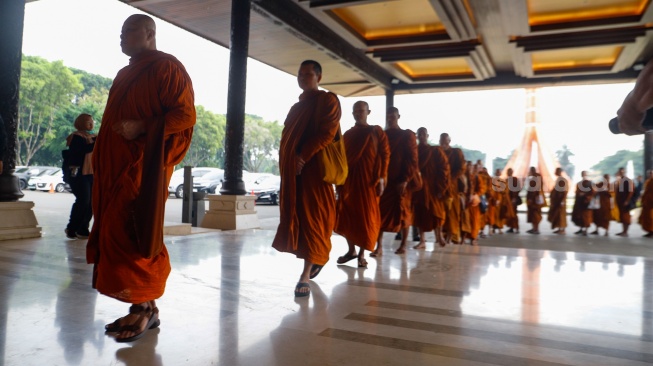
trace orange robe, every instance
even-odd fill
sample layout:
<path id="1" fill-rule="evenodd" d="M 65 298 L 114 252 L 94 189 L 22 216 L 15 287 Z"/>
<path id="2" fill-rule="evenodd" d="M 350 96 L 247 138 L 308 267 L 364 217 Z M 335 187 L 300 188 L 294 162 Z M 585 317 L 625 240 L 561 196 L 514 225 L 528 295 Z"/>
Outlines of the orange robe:
<path id="1" fill-rule="evenodd" d="M 387 173 L 390 154 L 390 149 L 386 135 L 380 126 L 368 126 L 356 125 L 344 134 L 349 171 L 347 179 L 343 185 L 338 187 L 337 214 L 337 220 L 335 232 L 343 236 L 349 241 L 368 251 L 374 250 L 381 226 L 381 216 L 379 206 L 379 198 L 376 188 L 380 177 L 387 181 Z"/>
<path id="2" fill-rule="evenodd" d="M 569 187 L 566 179 L 562 177 L 558 177 L 553 188 L 550 193 L 550 206 L 547 219 L 551 224 L 552 229 L 563 229 L 567 227 L 567 222 L 566 201 Z"/>
<path id="3" fill-rule="evenodd" d="M 314 264 L 323 265 L 328 261 L 331 248 L 331 237 L 335 224 L 336 212 L 333 186 L 323 181 L 322 168 L 318 153 L 333 141 L 340 127 L 341 108 L 336 94 L 322 91 L 309 91 L 301 94 L 298 103 L 292 106 L 284 123 L 279 152 L 279 164 L 281 180 L 280 199 L 280 223 L 272 245 L 278 251 L 291 253 Z M 305 162 L 300 175 L 296 175 L 296 163 L 299 155 Z"/>
<path id="4" fill-rule="evenodd" d="M 101 293 L 129 303 L 139 303 L 159 298 L 164 292 L 167 278 L 171 269 L 167 250 L 163 244 L 163 224 L 165 205 L 168 195 L 167 187 L 175 165 L 181 161 L 190 145 L 196 116 L 192 83 L 182 64 L 174 57 L 159 51 L 146 51 L 130 59 L 130 64 L 119 71 L 112 85 L 92 157 L 94 174 L 93 199 L 94 224 L 87 246 L 87 261 L 94 264 L 93 286 Z M 111 129 L 124 119 L 145 120 L 146 133 L 134 140 L 128 141 Z M 137 248 L 138 244 L 161 248 L 159 252 L 151 258 L 145 258 Z"/>
<path id="5" fill-rule="evenodd" d="M 399 186 L 405 182 L 409 181 L 412 177 L 418 173 L 418 161 L 416 137 L 414 133 L 410 130 L 404 130 L 398 129 L 387 129 L 385 132 L 387 136 L 390 148 L 390 159 L 388 169 L 388 181 L 380 202 L 381 219 L 382 223 L 381 228 L 381 232 L 396 232 L 411 225 L 412 221 L 412 214 L 411 201 L 412 193 L 408 192 L 400 196 Z"/>
<path id="6" fill-rule="evenodd" d="M 482 214 L 480 210 L 480 205 L 473 203 L 474 204 L 469 204 L 467 210 L 468 210 L 469 218 L 470 230 L 469 235 L 472 239 L 476 239 L 482 227 L 483 223 L 483 219 Z M 485 175 L 480 173 L 475 175 L 471 175 L 471 194 L 479 197 L 484 194 L 487 190 Z"/>
<path id="7" fill-rule="evenodd" d="M 464 154 L 460 148 L 450 148 L 445 151 L 450 168 L 449 198 L 446 205 L 447 211 L 445 215 L 445 222 L 443 227 L 443 231 L 449 233 L 453 241 L 458 242 L 461 240 L 461 224 L 464 211 L 463 205 L 466 200 L 465 193 L 461 191 L 459 184 L 461 186 L 460 177 L 464 175 L 464 167 L 466 163 Z"/>
<path id="8" fill-rule="evenodd" d="M 485 227 L 486 225 L 490 225 L 494 227 L 496 220 L 496 210 L 497 200 L 496 193 L 493 189 L 492 178 L 488 173 L 481 173 L 481 175 L 485 180 L 486 192 L 485 190 L 484 194 L 486 198 L 487 206 L 486 212 L 482 214 L 482 227 Z"/>
<path id="9" fill-rule="evenodd" d="M 509 228 L 519 230 L 518 208 L 518 204 L 520 199 L 519 195 L 521 191 L 522 187 L 521 183 L 517 177 L 511 176 L 507 178 L 506 182 L 507 184 L 507 188 L 509 192 L 510 203 L 512 206 L 513 216 L 506 216 L 506 224 Z"/>
<path id="10" fill-rule="evenodd" d="M 448 196 L 450 173 L 450 167 L 445 151 L 438 146 L 418 144 L 418 153 L 419 167 L 423 183 L 422 189 L 413 193 L 413 225 L 427 232 L 443 226 L 446 216 L 445 201 Z"/>
<path id="11" fill-rule="evenodd" d="M 653 178 L 648 178 L 644 185 L 644 189 L 643 193 L 641 197 L 641 213 L 639 217 L 639 222 L 642 227 L 642 229 L 648 232 L 653 232 Z"/>
<path id="12" fill-rule="evenodd" d="M 513 218 L 515 214 L 510 198 L 510 193 L 507 181 L 496 176 L 492 183 L 493 184 L 492 189 L 494 193 L 496 206 L 495 213 L 495 219 L 494 228 L 502 229 L 506 224 L 506 220 Z"/>
<path id="13" fill-rule="evenodd" d="M 610 191 L 611 186 L 602 182 L 598 182 L 596 185 L 597 190 L 595 195 L 598 196 L 600 201 L 600 208 L 592 210 L 593 217 L 593 221 L 597 227 L 603 228 L 607 230 L 609 228 L 609 224 L 612 218 L 612 195 Z"/>
<path id="14" fill-rule="evenodd" d="M 527 223 L 538 224 L 542 221 L 542 207 L 546 206 L 546 202 L 544 196 L 541 175 L 537 174 L 537 177 L 529 177 L 531 183 L 533 184 L 527 186 L 526 202 L 527 204 Z"/>
<path id="15" fill-rule="evenodd" d="M 589 207 L 590 202 L 594 196 L 594 192 L 592 190 L 592 185 L 591 181 L 585 179 L 577 183 L 575 194 L 575 200 L 572 212 L 572 222 L 576 225 L 582 228 L 585 228 L 590 226 L 592 222 L 592 211 Z"/>
<path id="16" fill-rule="evenodd" d="M 615 183 L 615 189 L 616 193 L 615 198 L 615 203 L 618 208 L 619 212 L 619 221 L 625 224 L 631 224 L 630 205 L 631 200 L 634 190 L 634 185 L 632 180 L 626 177 L 618 179 Z"/>

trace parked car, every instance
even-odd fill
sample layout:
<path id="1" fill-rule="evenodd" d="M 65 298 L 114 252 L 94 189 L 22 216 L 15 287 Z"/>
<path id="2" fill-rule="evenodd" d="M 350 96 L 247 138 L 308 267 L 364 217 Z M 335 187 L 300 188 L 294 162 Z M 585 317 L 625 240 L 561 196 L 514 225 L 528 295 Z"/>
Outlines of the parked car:
<path id="1" fill-rule="evenodd" d="M 194 187 L 196 182 L 199 186 L 198 191 L 205 192 L 215 194 L 221 186 L 224 179 L 224 170 L 220 169 L 220 170 L 210 172 L 194 180 Z"/>
<path id="2" fill-rule="evenodd" d="M 48 191 L 52 189 L 57 192 L 61 193 L 66 190 L 66 184 L 63 180 L 63 171 L 59 168 L 51 168 L 45 170 L 36 176 L 31 177 L 28 182 L 28 187 L 32 190 Z"/>
<path id="3" fill-rule="evenodd" d="M 45 170 L 50 169 L 56 169 L 56 167 L 40 166 L 30 166 L 28 167 L 20 166 L 15 169 L 14 175 L 19 178 L 20 189 L 23 190 L 28 188 L 28 182 L 32 176 L 36 176 L 41 173 Z"/>
<path id="4" fill-rule="evenodd" d="M 277 205 L 279 201 L 280 183 L 280 176 L 272 175 L 259 177 L 251 186 L 252 188 L 251 190 L 256 197 L 256 203 L 269 203 L 275 205 Z"/>
<path id="5" fill-rule="evenodd" d="M 168 189 L 169 193 L 174 193 L 177 198 L 183 198 L 183 191 L 184 169 L 182 168 L 176 170 L 172 175 L 169 185 Z M 202 188 L 201 183 L 202 182 L 198 183 L 197 179 L 211 172 L 222 171 L 222 169 L 210 167 L 194 167 L 191 171 L 193 178 L 193 189 L 198 190 Z"/>

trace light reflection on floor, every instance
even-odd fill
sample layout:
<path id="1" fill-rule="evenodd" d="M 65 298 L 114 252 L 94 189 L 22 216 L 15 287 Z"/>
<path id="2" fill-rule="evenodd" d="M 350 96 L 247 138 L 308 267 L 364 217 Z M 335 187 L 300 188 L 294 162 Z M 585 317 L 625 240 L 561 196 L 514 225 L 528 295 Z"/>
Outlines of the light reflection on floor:
<path id="1" fill-rule="evenodd" d="M 345 240 L 334 235 L 331 260 L 311 286 L 311 297 L 297 300 L 291 294 L 302 264 L 291 255 L 276 252 L 269 246 L 274 233 L 263 229 L 166 238 L 173 268 L 164 297 L 159 300 L 162 325 L 134 344 L 119 344 L 103 333 L 103 325 L 124 314 L 128 306 L 99 295 L 89 287 L 91 267 L 85 264 L 83 243 L 54 238 L 0 243 L 0 355 L 5 365 L 88 365 L 111 364 L 144 365 L 325 365 L 370 364 L 519 365 L 639 365 L 653 362 L 653 257 L 620 255 L 624 242 L 613 238 L 595 238 L 592 244 L 600 254 L 588 252 L 588 244 L 573 236 L 495 236 L 482 241 L 483 247 L 455 246 L 434 249 L 431 241 L 426 251 L 410 250 L 402 256 L 392 254 L 392 234 L 385 235 L 386 254 L 378 259 L 369 259 L 368 269 L 355 268 L 355 260 L 344 266 L 336 266 L 335 259 L 346 251 Z M 641 249 L 650 243 L 634 237 L 630 242 Z M 567 251 L 545 249 L 564 245 Z"/>

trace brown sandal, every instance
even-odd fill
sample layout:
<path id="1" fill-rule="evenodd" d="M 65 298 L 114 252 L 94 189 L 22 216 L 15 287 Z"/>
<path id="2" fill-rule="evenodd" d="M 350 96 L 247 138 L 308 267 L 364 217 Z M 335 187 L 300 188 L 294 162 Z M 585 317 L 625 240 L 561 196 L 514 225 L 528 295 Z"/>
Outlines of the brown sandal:
<path id="1" fill-rule="evenodd" d="M 121 323 L 125 317 L 122 317 L 117 319 L 112 323 L 105 325 L 105 333 L 111 333 L 123 331 Z M 132 305 L 129 309 L 129 314 L 139 314 L 147 309 L 141 305 Z M 157 316 L 157 320 L 153 323 L 149 329 L 152 329 L 156 328 L 160 325 L 160 321 Z M 158 315 L 158 308 L 154 307 L 155 311 Z"/>
<path id="2" fill-rule="evenodd" d="M 158 316 L 159 311 L 157 307 L 151 308 L 146 308 L 140 305 L 133 305 L 130 308 L 130 313 L 134 314 L 135 313 L 140 313 L 140 314 L 136 321 L 131 324 L 121 326 L 120 332 L 140 332 L 130 337 L 122 338 L 115 338 L 116 342 L 122 343 L 134 341 L 141 338 L 150 329 L 156 328 L 160 323 Z M 147 316 L 148 321 L 142 331 L 139 325 Z M 134 307 L 134 313 L 131 312 Z"/>

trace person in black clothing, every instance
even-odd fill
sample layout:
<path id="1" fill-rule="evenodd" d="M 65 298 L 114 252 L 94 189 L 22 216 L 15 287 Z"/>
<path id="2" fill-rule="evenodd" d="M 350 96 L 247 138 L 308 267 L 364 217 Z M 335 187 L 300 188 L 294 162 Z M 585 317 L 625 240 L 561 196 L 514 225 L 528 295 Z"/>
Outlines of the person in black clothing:
<path id="1" fill-rule="evenodd" d="M 91 156 L 95 143 L 96 135 L 91 132 L 94 127 L 94 121 L 91 115 L 87 114 L 80 114 L 76 119 L 74 123 L 76 131 L 71 134 L 67 137 L 67 145 L 70 151 L 70 178 L 69 182 L 72 192 L 75 196 L 75 201 L 71 210 L 69 222 L 65 230 L 66 238 L 73 239 L 87 239 L 89 235 L 89 225 L 92 215 L 91 198 L 92 196 L 93 174 L 91 163 Z"/>

